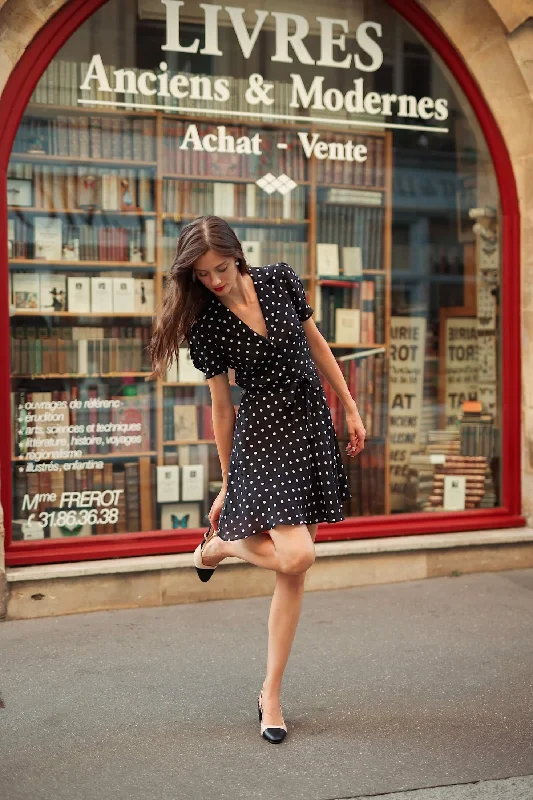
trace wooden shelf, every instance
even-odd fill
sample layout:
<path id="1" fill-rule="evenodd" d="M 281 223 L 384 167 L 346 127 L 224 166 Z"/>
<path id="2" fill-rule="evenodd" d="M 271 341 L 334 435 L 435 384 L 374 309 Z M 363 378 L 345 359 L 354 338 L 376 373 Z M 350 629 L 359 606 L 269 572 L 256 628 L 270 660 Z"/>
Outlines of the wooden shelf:
<path id="1" fill-rule="evenodd" d="M 110 216 L 139 217 L 156 217 L 156 211 L 148 211 L 142 210 L 134 211 L 130 211 L 103 209 L 91 209 L 75 208 L 71 209 L 65 208 L 58 209 L 54 208 L 50 208 L 44 209 L 35 207 L 15 206 L 8 206 L 8 212 L 17 212 L 21 211 L 34 214 L 52 215 L 74 215 L 101 216 L 109 215 Z"/>
<path id="2" fill-rule="evenodd" d="M 150 318 L 153 316 L 152 312 L 110 312 L 106 313 L 96 312 L 72 312 L 68 311 L 54 312 L 35 310 L 17 309 L 12 316 L 34 316 L 57 317 L 79 317 L 102 318 L 128 318 L 143 317 Z"/>
<path id="3" fill-rule="evenodd" d="M 70 116 L 75 115 L 99 114 L 113 116 L 124 116 L 147 117 L 151 118 L 155 117 L 158 112 L 144 109 L 144 110 L 113 109 L 108 107 L 98 107 L 94 105 L 76 105 L 68 106 L 56 104 L 46 104 L 30 103 L 25 109 L 24 113 L 32 116 L 65 114 Z"/>
<path id="4" fill-rule="evenodd" d="M 84 165 L 88 164 L 100 166 L 133 167 L 157 167 L 157 161 L 146 161 L 105 158 L 96 158 L 72 156 L 65 156 L 36 153 L 22 153 L 12 152 L 10 159 L 15 162 L 48 163 L 60 163 L 79 164 Z"/>
<path id="5" fill-rule="evenodd" d="M 317 283 L 320 285 L 335 285 L 342 284 L 348 288 L 350 286 L 359 282 L 367 275 L 384 275 L 386 274 L 385 270 L 363 269 L 362 274 L 351 278 L 346 278 L 342 275 L 336 276 L 326 276 L 317 278 Z"/>
<path id="6" fill-rule="evenodd" d="M 38 268 L 49 267 L 66 267 L 69 269 L 83 269 L 87 268 L 110 269 L 128 269 L 153 270 L 157 268 L 157 264 L 147 264 L 136 262 L 132 263 L 128 262 L 96 261 L 92 260 L 84 261 L 71 261 L 61 260 L 53 261 L 33 259 L 14 258 L 9 260 L 10 265 L 15 265 Z"/>
<path id="7" fill-rule="evenodd" d="M 116 372 L 114 373 L 61 373 L 35 374 L 25 373 L 12 373 L 11 378 L 13 380 L 25 379 L 52 380 L 60 379 L 65 380 L 76 380 L 86 378 L 92 379 L 96 378 L 101 379 L 124 378 L 135 377 L 145 377 L 151 374 L 147 372 Z"/>
<path id="8" fill-rule="evenodd" d="M 185 180 L 191 182 L 212 182 L 243 183 L 248 184 L 255 183 L 261 176 L 254 178 L 253 176 L 245 177 L 230 176 L 230 177 L 207 175 L 197 175 L 179 174 L 165 173 L 161 176 L 163 179 L 176 180 Z M 297 186 L 310 186 L 310 181 L 301 180 L 297 182 Z"/>
<path id="9" fill-rule="evenodd" d="M 328 346 L 333 349 L 333 348 L 342 349 L 369 349 L 386 347 L 386 345 L 384 344 L 369 343 L 363 344 L 359 343 L 355 344 L 348 344 L 331 342 L 327 342 Z"/>
<path id="10" fill-rule="evenodd" d="M 52 459 L 55 461 L 64 461 L 87 460 L 91 459 L 100 460 L 125 459 L 125 458 L 136 459 L 142 457 L 152 457 L 156 455 L 156 451 L 152 451 L 131 452 L 127 453 L 123 451 L 103 454 L 96 453 L 86 454 L 72 458 L 68 458 Z M 41 463 L 39 462 L 35 462 L 34 459 L 21 456 L 16 457 L 12 457 L 11 461 L 18 463 Z"/>
<path id="11" fill-rule="evenodd" d="M 369 129 L 361 127 L 347 131 L 342 129 L 342 125 L 349 121 L 350 117 L 336 121 L 335 116 L 325 122 L 318 124 L 310 121 L 304 116 L 294 115 L 291 121 L 271 121 L 265 120 L 260 117 L 254 118 L 238 118 L 233 115 L 226 118 L 221 110 L 220 115 L 210 116 L 202 114 L 202 109 L 198 109 L 192 112 L 179 112 L 155 111 L 154 114 L 161 114 L 164 120 L 175 120 L 179 119 L 192 122 L 198 121 L 204 123 L 219 125 L 237 125 L 249 128 L 258 128 L 278 130 L 285 130 L 292 133 L 296 129 L 300 129 L 317 131 L 325 133 L 334 133 L 344 136 L 371 136 L 375 138 L 385 138 L 387 132 L 377 129 Z"/>
<path id="12" fill-rule="evenodd" d="M 309 224 L 309 219 L 300 220 L 294 219 L 286 219 L 279 217 L 269 219 L 265 218 L 245 217 L 223 217 L 229 223 L 245 224 L 251 226 L 255 225 L 276 226 L 304 226 Z M 163 220 L 169 220 L 179 222 L 186 220 L 192 220 L 197 218 L 196 214 L 164 212 L 161 216 Z"/>
<path id="13" fill-rule="evenodd" d="M 207 381 L 201 382 L 174 382 L 162 381 L 161 384 L 164 387 L 208 387 Z"/>
<path id="14" fill-rule="evenodd" d="M 201 107 L 189 113 L 177 111 L 155 109 L 129 109 L 122 107 L 114 108 L 107 106 L 99 106 L 96 100 L 90 104 L 66 106 L 59 104 L 44 104 L 32 103 L 25 107 L 25 113 L 33 116 L 62 114 L 67 115 L 97 115 L 135 117 L 161 118 L 167 120 L 184 120 L 192 122 L 198 121 L 210 124 L 236 125 L 236 117 L 232 115 L 225 115 L 221 110 L 218 115 L 209 116 L 203 115 Z M 323 132 L 339 133 L 344 136 L 349 135 L 362 135 L 382 138 L 386 137 L 386 132 L 379 129 L 367 129 L 361 126 L 350 131 L 342 130 L 342 126 L 349 118 L 341 119 L 336 123 L 334 118 L 329 121 L 319 124 L 309 121 L 303 116 L 294 115 L 294 119 L 290 122 L 264 120 L 261 117 L 237 120 L 241 127 L 294 131 L 295 127 L 307 130 L 311 129 Z"/>
<path id="15" fill-rule="evenodd" d="M 382 186 L 370 186 L 354 184 L 329 183 L 319 182 L 316 183 L 317 188 L 338 189 L 345 189 L 369 192 L 384 192 L 387 190 Z M 336 203 L 328 203 L 323 205 L 350 205 L 357 206 L 360 204 L 352 203 L 334 202 Z M 384 204 L 377 204 L 373 203 L 372 206 L 378 208 L 384 208 Z"/>
<path id="16" fill-rule="evenodd" d="M 163 442 L 164 446 L 190 445 L 199 444 L 214 444 L 216 443 L 214 439 L 192 439 L 190 440 L 166 440 Z"/>

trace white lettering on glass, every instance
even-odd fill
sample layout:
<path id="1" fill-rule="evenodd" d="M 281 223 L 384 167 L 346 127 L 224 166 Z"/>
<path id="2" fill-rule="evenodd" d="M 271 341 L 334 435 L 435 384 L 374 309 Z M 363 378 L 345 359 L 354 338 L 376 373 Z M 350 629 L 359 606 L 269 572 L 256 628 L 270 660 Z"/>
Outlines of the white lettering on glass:
<path id="1" fill-rule="evenodd" d="M 317 16 L 319 56 L 316 62 L 306 45 L 310 32 L 310 20 L 301 14 L 200 3 L 203 33 L 188 34 L 180 14 L 186 0 L 160 0 L 165 8 L 166 35 L 162 50 L 186 53 L 199 53 L 215 57 L 226 55 L 220 47 L 219 30 L 230 27 L 243 57 L 249 60 L 258 45 L 259 36 L 264 29 L 273 30 L 274 44 L 270 58 L 272 62 L 291 64 L 295 61 L 328 69 L 352 69 L 362 73 L 374 72 L 382 66 L 384 57 L 379 41 L 383 34 L 382 25 L 373 21 L 364 21 L 350 30 L 346 19 Z M 213 106 L 227 103 L 237 90 L 242 100 L 242 108 L 226 112 L 234 116 L 241 112 L 250 116 L 255 106 L 262 105 L 261 117 L 292 119 L 290 114 L 278 115 L 275 104 L 279 90 L 277 83 L 267 83 L 262 74 L 254 73 L 248 76 L 248 87 L 243 93 L 235 78 L 178 73 L 171 74 L 165 61 L 160 63 L 158 72 L 121 68 L 110 73 L 99 54 L 94 54 L 79 88 L 95 97 L 100 93 L 129 95 L 123 100 L 95 100 L 80 98 L 79 102 L 84 104 L 123 105 L 146 107 L 167 107 L 168 102 L 161 106 L 152 100 L 143 104 L 143 98 L 173 98 L 178 101 L 204 102 Z M 412 95 L 365 91 L 364 77 L 353 78 L 353 88 L 345 91 L 327 84 L 327 74 L 305 79 L 297 73 L 291 73 L 292 86 L 289 108 L 314 111 L 343 112 L 355 115 L 405 118 L 424 121 L 442 121 L 448 119 L 448 102 L 446 98 L 416 97 Z M 384 122 L 372 124 L 378 127 L 394 127 L 399 124 Z M 400 125 L 407 128 L 426 129 L 424 125 Z M 323 147 L 318 142 L 317 157 L 322 157 Z M 272 114 L 266 113 L 266 106 L 272 106 Z M 209 139 L 202 147 L 214 146 Z M 355 52 L 348 52 L 350 42 Z M 169 110 L 180 110 L 170 104 Z"/>

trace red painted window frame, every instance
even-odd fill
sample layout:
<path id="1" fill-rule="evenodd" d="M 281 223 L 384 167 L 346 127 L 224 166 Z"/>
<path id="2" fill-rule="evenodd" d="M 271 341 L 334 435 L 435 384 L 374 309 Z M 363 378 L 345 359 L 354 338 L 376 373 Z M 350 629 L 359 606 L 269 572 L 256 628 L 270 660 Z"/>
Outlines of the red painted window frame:
<path id="1" fill-rule="evenodd" d="M 510 157 L 500 131 L 482 94 L 463 59 L 433 20 L 412 0 L 386 0 L 421 36 L 443 59 L 466 95 L 483 129 L 497 175 L 502 207 L 502 256 L 503 264 L 502 315 L 505 323 L 501 326 L 503 365 L 502 507 L 464 512 L 398 514 L 348 519 L 341 523 L 321 526 L 316 540 L 334 540 L 523 526 L 526 520 L 521 514 L 520 440 L 520 223 L 517 190 Z M 0 439 L 1 497 L 6 526 L 6 562 L 8 566 L 181 552 L 193 549 L 201 538 L 201 532 L 150 532 L 101 536 L 80 540 L 45 540 L 37 542 L 11 542 L 12 497 L 10 425 L 10 370 L 7 248 L 3 246 L 0 255 L 0 412 L 5 422 L 5 433 Z M 55 54 L 82 23 L 108 0 L 71 0 L 40 30 L 13 70 L 0 100 L 0 116 L 6 123 L 0 142 L 0 241 L 7 241 L 7 211 L 6 172 L 13 142 L 19 123 L 36 84 Z"/>

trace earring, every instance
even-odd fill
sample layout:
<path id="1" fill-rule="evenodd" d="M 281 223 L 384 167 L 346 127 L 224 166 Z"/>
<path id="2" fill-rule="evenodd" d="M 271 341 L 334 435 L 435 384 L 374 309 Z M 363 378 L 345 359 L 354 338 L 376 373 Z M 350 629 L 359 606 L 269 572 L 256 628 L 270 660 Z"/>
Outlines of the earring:
<path id="1" fill-rule="evenodd" d="M 192 281 L 195 282 L 196 282 L 197 278 L 195 273 L 196 272 L 192 271 Z"/>
<path id="2" fill-rule="evenodd" d="M 241 266 L 240 265 L 240 259 L 236 259 L 236 263 L 235 261 L 237 267 Z"/>

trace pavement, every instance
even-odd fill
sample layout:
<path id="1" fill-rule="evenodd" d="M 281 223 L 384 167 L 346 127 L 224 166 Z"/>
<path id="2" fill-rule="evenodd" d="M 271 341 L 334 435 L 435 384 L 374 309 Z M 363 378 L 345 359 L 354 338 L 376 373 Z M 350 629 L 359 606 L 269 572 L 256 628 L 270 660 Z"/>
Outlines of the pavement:
<path id="1" fill-rule="evenodd" d="M 256 699 L 264 675 L 269 597 L 231 600 L 0 623 L 0 776 L 2 800 L 287 800 L 362 800 L 379 796 L 388 800 L 533 800 L 533 570 L 509 570 L 305 594 L 301 618 L 284 678 L 282 704 L 289 731 L 284 743 L 275 747 L 260 737 Z"/>

